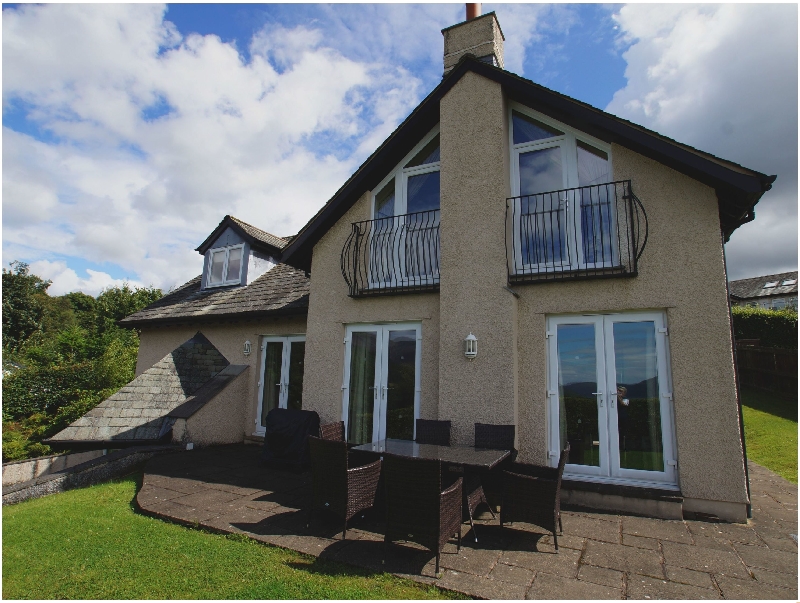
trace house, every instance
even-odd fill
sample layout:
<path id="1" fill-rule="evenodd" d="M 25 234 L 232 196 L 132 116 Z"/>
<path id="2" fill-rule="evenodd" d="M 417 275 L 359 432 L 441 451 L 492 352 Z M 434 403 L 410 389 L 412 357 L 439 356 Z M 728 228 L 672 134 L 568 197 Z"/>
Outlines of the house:
<path id="1" fill-rule="evenodd" d="M 735 379 L 723 245 L 735 229 L 754 218 L 754 206 L 776 179 L 687 146 L 503 70 L 503 33 L 493 12 L 443 30 L 445 76 L 431 92 L 291 241 L 274 237 L 228 215 L 197 250 L 205 256 L 203 274 L 149 307 L 120 321 L 142 333 L 136 374 L 143 376 L 161 363 L 162 385 L 151 385 L 154 397 L 164 388 L 174 395 L 147 433 L 194 444 L 258 441 L 269 408 L 300 407 L 318 412 L 323 422 L 344 420 L 350 442 L 414 437 L 414 418 L 451 419 L 454 445 L 472 445 L 474 423 L 515 424 L 520 461 L 553 465 L 568 442 L 571 447 L 564 494 L 572 502 L 675 518 L 685 512 L 710 514 L 732 521 L 745 521 L 749 502 L 745 453 Z M 185 391 L 176 385 L 170 362 L 191 339 L 212 344 L 231 369 L 213 397 L 197 393 L 222 371 Z M 82 438 L 99 446 L 114 447 L 100 420 L 120 420 L 107 408 Z M 177 413 L 172 433 L 162 417 Z"/>
<path id="2" fill-rule="evenodd" d="M 788 308 L 797 309 L 798 289 L 797 281 L 799 272 L 795 271 L 757 277 L 753 278 L 736 280 L 729 283 L 730 300 L 732 306 L 744 306 L 778 310 Z"/>

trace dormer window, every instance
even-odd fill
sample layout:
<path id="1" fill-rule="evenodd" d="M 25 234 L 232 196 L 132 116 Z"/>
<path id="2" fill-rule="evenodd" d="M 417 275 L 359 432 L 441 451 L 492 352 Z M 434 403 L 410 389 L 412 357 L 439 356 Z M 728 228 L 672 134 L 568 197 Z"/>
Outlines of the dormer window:
<path id="1" fill-rule="evenodd" d="M 773 281 L 775 282 L 768 282 L 762 287 L 765 288 L 773 288 L 777 286 L 778 285 L 778 281 Z"/>
<path id="2" fill-rule="evenodd" d="M 244 245 L 240 244 L 223 248 L 213 249 L 210 252 L 208 272 L 206 283 L 206 287 L 211 287 L 240 284 L 241 282 L 242 260 L 244 249 Z"/>

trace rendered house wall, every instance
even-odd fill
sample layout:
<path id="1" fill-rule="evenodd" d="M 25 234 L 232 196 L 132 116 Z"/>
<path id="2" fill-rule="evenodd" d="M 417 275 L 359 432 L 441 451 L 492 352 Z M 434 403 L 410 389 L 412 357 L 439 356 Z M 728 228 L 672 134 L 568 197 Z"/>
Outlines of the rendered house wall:
<path id="1" fill-rule="evenodd" d="M 250 407 L 248 393 L 252 380 L 253 366 L 236 378 L 216 396 L 190 417 L 185 420 L 185 430 L 182 440 L 188 442 L 192 442 L 200 446 L 241 443 L 243 438 L 242 426 L 249 414 Z"/>
<path id="2" fill-rule="evenodd" d="M 303 396 L 303 408 L 317 411 L 323 423 L 342 420 L 342 386 L 344 366 L 345 325 L 357 323 L 421 322 L 422 349 L 420 414 L 421 418 L 439 418 L 438 412 L 439 296 L 435 293 L 429 293 L 361 299 L 351 299 L 339 265 L 342 248 L 350 232 L 352 222 L 371 219 L 371 192 L 367 191 L 339 221 L 322 237 L 313 250 L 310 290 Z"/>
<path id="3" fill-rule="evenodd" d="M 240 441 L 254 433 L 258 402 L 258 383 L 262 359 L 260 349 L 261 337 L 272 335 L 286 335 L 303 334 L 305 330 L 305 316 L 295 317 L 279 317 L 249 322 L 239 322 L 182 326 L 144 328 L 141 332 L 136 374 L 140 374 L 171 351 L 190 338 L 199 330 L 203 333 L 231 364 L 246 365 L 251 367 L 237 378 L 218 398 L 225 398 L 227 390 L 236 390 L 241 396 L 243 405 L 230 420 L 236 422 Z M 199 415 L 204 416 L 203 409 L 190 419 L 188 427 L 203 432 L 213 428 L 216 420 L 209 414 L 207 427 L 200 422 L 190 423 Z M 245 340 L 251 341 L 252 350 L 249 356 L 242 354 Z M 221 427 L 221 431 L 227 431 L 227 427 Z M 208 404 L 217 404 L 217 399 Z"/>

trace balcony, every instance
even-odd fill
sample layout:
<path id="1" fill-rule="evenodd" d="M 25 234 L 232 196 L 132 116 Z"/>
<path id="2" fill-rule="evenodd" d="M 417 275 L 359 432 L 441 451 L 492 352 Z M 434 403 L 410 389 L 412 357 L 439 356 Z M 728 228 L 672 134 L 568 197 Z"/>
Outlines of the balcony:
<path id="1" fill-rule="evenodd" d="M 391 294 L 436 291 L 439 287 L 439 261 L 440 257 L 439 236 L 440 210 L 432 210 L 353 223 L 351 232 L 342 250 L 341 259 L 341 270 L 349 289 L 349 297 L 360 297 Z"/>
<path id="2" fill-rule="evenodd" d="M 506 218 L 506 246 L 509 284 L 617 277 L 633 277 L 637 275 L 637 263 L 646 245 L 648 233 L 647 217 L 641 201 L 633 194 L 630 180 L 515 197 L 507 199 Z"/>

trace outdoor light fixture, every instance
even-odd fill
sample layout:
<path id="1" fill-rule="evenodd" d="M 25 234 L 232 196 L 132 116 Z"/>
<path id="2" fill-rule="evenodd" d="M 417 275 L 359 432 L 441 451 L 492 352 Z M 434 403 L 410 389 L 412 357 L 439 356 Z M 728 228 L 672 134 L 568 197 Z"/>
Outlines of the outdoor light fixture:
<path id="1" fill-rule="evenodd" d="M 465 356 L 470 360 L 474 359 L 477 355 L 477 339 L 471 332 L 465 339 Z"/>
<path id="2" fill-rule="evenodd" d="M 243 353 L 245 356 L 249 356 L 251 352 L 251 342 L 247 339 L 244 343 L 243 349 Z"/>

